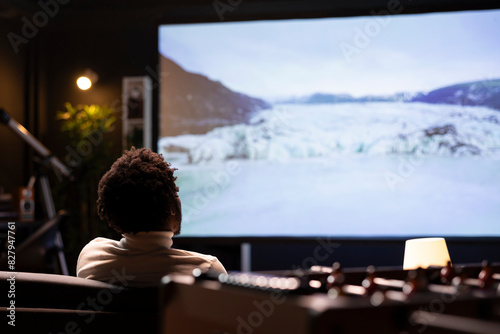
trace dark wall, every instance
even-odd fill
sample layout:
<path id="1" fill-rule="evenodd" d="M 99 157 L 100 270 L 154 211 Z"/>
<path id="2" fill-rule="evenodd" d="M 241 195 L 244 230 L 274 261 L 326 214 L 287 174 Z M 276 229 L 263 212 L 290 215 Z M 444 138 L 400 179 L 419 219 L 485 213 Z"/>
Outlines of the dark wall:
<path id="1" fill-rule="evenodd" d="M 73 105 L 84 104 L 88 105 L 93 104 L 110 106 L 116 111 L 118 120 L 111 131 L 104 135 L 104 141 L 92 144 L 91 151 L 98 151 L 112 142 L 109 165 L 105 166 L 101 174 L 108 169 L 113 159 L 122 153 L 122 127 L 121 119 L 123 103 L 122 98 L 122 79 L 126 76 L 141 76 L 154 74 L 158 60 L 156 26 L 129 23 L 118 20 L 100 19 L 96 16 L 89 21 L 86 17 L 75 17 L 58 23 L 57 28 L 46 31 L 41 40 L 41 51 L 43 58 L 40 65 L 46 74 L 43 78 L 47 91 L 46 116 L 47 122 L 47 132 L 51 134 L 47 139 L 47 144 L 60 159 L 69 166 L 80 159 L 74 157 L 79 148 L 68 142 L 65 136 L 60 130 L 61 124 L 56 118 L 57 111 L 65 110 L 64 103 L 69 102 Z M 76 260 L 80 250 L 86 242 L 97 236 L 109 236 L 107 224 L 98 221 L 95 209 L 90 202 L 87 207 L 92 209 L 94 213 L 88 221 L 82 217 L 86 214 L 82 213 L 80 217 L 71 216 L 67 226 L 62 229 L 65 234 L 65 245 L 70 271 L 76 267 Z M 87 92 L 76 88 L 76 78 L 87 69 L 91 69 L 99 76 L 98 81 Z M 100 176 L 86 181 L 80 188 L 86 187 L 94 193 L 87 197 L 95 204 L 97 187 Z M 70 193 L 73 198 L 66 199 L 66 209 L 70 209 L 72 216 L 77 214 L 73 204 L 82 193 Z M 77 237 L 69 238 L 72 233 L 79 233 Z M 75 171 L 81 166 L 74 166 Z M 58 185 L 53 183 L 54 188 Z"/>
<path id="2" fill-rule="evenodd" d="M 25 117 L 24 92 L 26 54 L 25 50 L 16 54 L 7 37 L 8 33 L 14 29 L 14 25 L 4 24 L 0 26 L 0 107 L 9 113 L 13 119 L 22 124 L 26 124 L 27 118 Z M 0 187 L 3 187 L 5 192 L 11 192 L 27 182 L 25 175 L 27 166 L 25 162 L 25 155 L 27 151 L 23 140 L 6 127 L 0 124 Z"/>
<path id="3" fill-rule="evenodd" d="M 61 122 L 56 119 L 57 111 L 65 110 L 64 103 L 69 102 L 74 105 L 83 104 L 95 104 L 112 106 L 117 113 L 118 121 L 113 129 L 99 145 L 113 144 L 112 157 L 121 154 L 121 139 L 122 77 L 127 76 L 141 76 L 148 75 L 154 78 L 158 59 L 156 26 L 147 21 L 139 22 L 131 22 L 118 16 L 114 20 L 108 16 L 90 16 L 69 12 L 61 12 L 46 25 L 39 28 L 37 34 L 26 42 L 18 45 L 19 53 L 15 52 L 6 36 L 10 31 L 22 36 L 23 22 L 20 18 L 12 18 L 8 22 L 0 19 L 0 105 L 22 124 L 63 162 L 67 165 L 72 156 L 67 154 L 76 148 L 71 146 L 66 136 L 61 130 Z M 33 152 L 23 141 L 7 128 L 0 125 L 0 187 L 5 187 L 5 192 L 12 192 L 17 188 L 26 184 L 33 171 Z M 77 255 L 82 246 L 97 233 L 95 227 L 92 232 L 82 233 L 83 227 L 76 224 L 80 219 L 71 207 L 63 203 L 79 202 L 77 198 L 62 198 L 60 189 L 66 189 L 54 172 L 49 171 L 56 209 L 72 209 L 71 226 L 62 227 L 70 270 L 74 269 Z M 100 79 L 89 91 L 80 91 L 76 85 L 76 78 L 88 67 L 97 73 Z"/>
<path id="4" fill-rule="evenodd" d="M 120 119 L 121 115 L 122 101 L 121 85 L 123 76 L 139 76 L 148 75 L 156 69 L 157 60 L 156 41 L 156 29 L 134 25 L 124 25 L 116 24 L 109 20 L 88 22 L 80 19 L 73 21 L 66 21 L 54 30 L 48 31 L 44 37 L 43 52 L 46 57 L 44 65 L 48 74 L 46 78 L 47 92 L 47 106 L 48 132 L 52 134 L 48 142 L 63 160 L 67 160 L 68 148 L 61 139 L 59 130 L 60 124 L 55 121 L 57 111 L 64 109 L 64 103 L 69 102 L 74 105 L 81 104 L 92 104 L 107 105 L 114 108 Z M 78 76 L 88 68 L 92 70 L 99 76 L 98 82 L 86 91 L 79 90 L 75 83 Z M 116 150 L 121 151 L 121 122 L 117 122 L 116 127 L 110 134 Z"/>

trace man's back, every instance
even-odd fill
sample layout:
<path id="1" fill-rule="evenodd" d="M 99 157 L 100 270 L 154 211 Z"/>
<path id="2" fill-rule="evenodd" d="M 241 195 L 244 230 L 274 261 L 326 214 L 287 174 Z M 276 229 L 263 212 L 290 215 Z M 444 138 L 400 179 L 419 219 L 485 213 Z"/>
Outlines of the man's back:
<path id="1" fill-rule="evenodd" d="M 152 231 L 150 232 L 140 232 L 136 234 L 127 234 L 119 241 L 103 238 L 97 238 L 93 240 L 82 249 L 77 263 L 77 276 L 85 278 L 108 282 L 117 279 L 117 275 L 127 281 L 127 285 L 136 287 L 158 285 L 162 277 L 169 274 L 186 274 L 191 275 L 194 269 L 198 268 L 203 272 L 210 272 L 216 275 L 227 272 L 216 257 L 188 251 L 171 248 L 173 232 L 165 231 Z"/>

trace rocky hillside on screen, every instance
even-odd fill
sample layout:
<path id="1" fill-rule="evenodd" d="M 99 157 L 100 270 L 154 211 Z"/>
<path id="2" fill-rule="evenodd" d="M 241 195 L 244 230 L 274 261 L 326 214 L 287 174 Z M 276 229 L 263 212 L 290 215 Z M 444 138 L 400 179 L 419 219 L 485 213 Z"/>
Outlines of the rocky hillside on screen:
<path id="1" fill-rule="evenodd" d="M 457 84 L 437 89 L 425 94 L 420 94 L 414 97 L 411 101 L 414 102 L 422 102 L 436 104 L 449 104 L 471 106 L 484 106 L 500 110 L 500 79 L 494 80 L 486 80 Z"/>
<path id="2" fill-rule="evenodd" d="M 272 107 L 266 101 L 233 91 L 226 87 L 220 82 L 211 80 L 203 75 L 187 72 L 177 64 L 168 58 L 161 56 L 161 66 L 162 80 L 160 100 L 161 113 L 160 117 L 161 121 L 160 137 L 186 134 L 202 134 L 218 127 L 236 124 L 247 123 L 255 112 Z"/>

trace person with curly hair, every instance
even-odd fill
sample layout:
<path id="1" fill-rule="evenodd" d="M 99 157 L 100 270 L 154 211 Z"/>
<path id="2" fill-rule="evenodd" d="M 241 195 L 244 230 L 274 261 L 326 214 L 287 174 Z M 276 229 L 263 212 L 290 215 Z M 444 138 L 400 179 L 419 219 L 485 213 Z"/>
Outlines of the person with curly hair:
<path id="1" fill-rule="evenodd" d="M 158 154 L 146 148 L 137 149 L 133 147 L 125 152 L 111 167 L 100 180 L 98 188 L 98 213 L 101 219 L 107 221 L 110 227 L 123 235 L 120 241 L 99 237 L 91 241 L 82 249 L 77 262 L 77 276 L 85 278 L 108 282 L 112 281 L 118 272 L 134 278 L 129 282 L 129 286 L 140 286 L 159 285 L 162 276 L 169 274 L 191 274 L 195 268 L 199 268 L 203 273 L 208 272 L 215 275 L 227 272 L 216 257 L 199 253 L 171 248 L 173 242 L 172 237 L 180 233 L 182 217 L 181 204 L 178 194 L 178 188 L 175 183 L 174 168 Z"/>

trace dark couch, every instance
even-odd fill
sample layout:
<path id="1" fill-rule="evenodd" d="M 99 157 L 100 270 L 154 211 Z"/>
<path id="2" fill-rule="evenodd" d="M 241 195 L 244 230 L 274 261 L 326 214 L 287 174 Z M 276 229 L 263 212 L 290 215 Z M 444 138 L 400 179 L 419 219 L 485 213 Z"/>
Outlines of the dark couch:
<path id="1" fill-rule="evenodd" d="M 127 287 L 126 281 L 121 282 L 117 275 L 116 285 L 74 277 L 51 274 L 0 271 L 0 333 L 50 333 L 54 334 L 65 333 L 158 333 L 159 295 L 158 288 L 133 288 Z M 15 318 L 15 327 L 8 324 Z M 12 311 L 11 302 L 14 301 L 15 313 Z"/>

